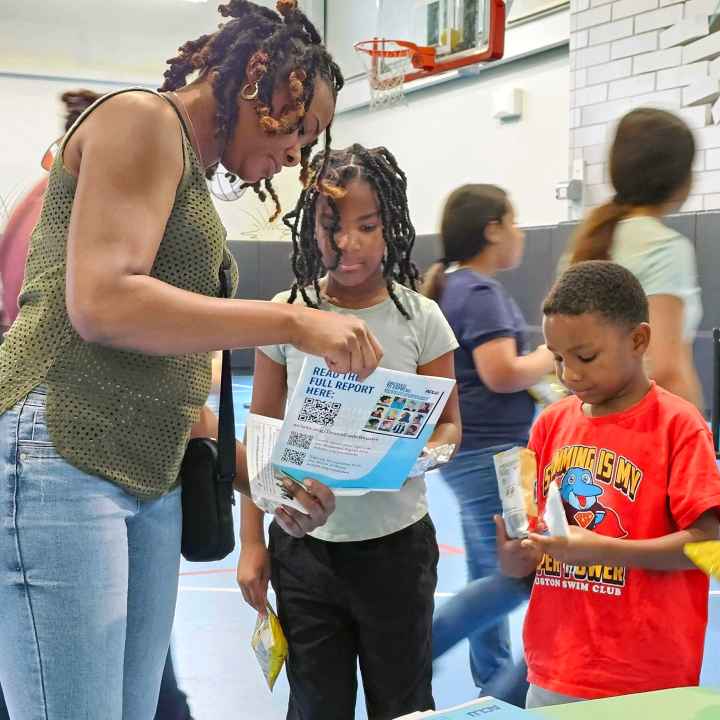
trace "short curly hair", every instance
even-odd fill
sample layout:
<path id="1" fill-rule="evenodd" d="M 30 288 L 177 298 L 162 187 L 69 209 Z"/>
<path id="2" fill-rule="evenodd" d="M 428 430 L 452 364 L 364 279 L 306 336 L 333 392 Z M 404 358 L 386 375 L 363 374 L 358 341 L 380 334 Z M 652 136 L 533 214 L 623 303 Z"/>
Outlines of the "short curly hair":
<path id="1" fill-rule="evenodd" d="M 585 261 L 571 266 L 554 285 L 543 304 L 543 312 L 544 316 L 561 315 L 577 316 L 592 313 L 598 313 L 611 322 L 630 327 L 649 321 L 649 311 L 647 298 L 638 280 L 629 270 L 618 264 L 608 261 Z"/>

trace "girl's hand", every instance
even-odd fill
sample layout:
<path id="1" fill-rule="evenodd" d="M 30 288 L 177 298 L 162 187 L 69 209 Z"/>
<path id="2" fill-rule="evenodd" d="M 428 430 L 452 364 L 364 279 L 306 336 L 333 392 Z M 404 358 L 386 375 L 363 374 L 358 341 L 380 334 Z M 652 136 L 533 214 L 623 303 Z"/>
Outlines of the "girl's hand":
<path id="1" fill-rule="evenodd" d="M 284 531 L 294 537 L 300 538 L 326 523 L 329 517 L 335 509 L 335 497 L 332 491 L 325 485 L 315 480 L 304 479 L 304 488 L 291 480 L 285 480 L 284 485 L 287 492 L 304 507 L 305 512 L 300 512 L 288 506 L 280 506 L 275 513 L 275 518 Z"/>
<path id="2" fill-rule="evenodd" d="M 376 369 L 383 356 L 382 347 L 364 322 L 356 317 L 321 311 L 309 308 L 298 308 L 296 319 L 296 331 L 293 335 L 291 344 L 303 352 L 324 358 L 330 370 L 340 373 L 357 373 L 360 379 L 364 379 Z"/>
<path id="3" fill-rule="evenodd" d="M 262 615 L 266 614 L 268 585 L 270 578 L 270 555 L 264 543 L 243 543 L 238 561 L 237 572 L 237 581 L 245 601 Z"/>
<path id="4" fill-rule="evenodd" d="M 549 350 L 545 344 L 541 344 L 536 351 L 538 354 L 544 358 L 546 370 L 546 374 L 555 374 L 555 357 L 553 353 Z"/>
<path id="5" fill-rule="evenodd" d="M 494 518 L 496 529 L 496 544 L 499 562 L 502 573 L 509 577 L 523 578 L 528 576 L 534 571 L 542 557 L 542 551 L 532 546 L 525 546 L 525 541 L 508 538 L 503 518 L 497 514 Z"/>
<path id="6" fill-rule="evenodd" d="M 533 550 L 538 553 L 547 553 L 558 561 L 573 565 L 582 565 L 603 562 L 603 557 L 607 555 L 607 538 L 594 532 L 575 526 L 569 526 L 569 536 L 565 537 L 531 534 L 527 539 L 522 541 L 523 546 L 529 550 Z"/>

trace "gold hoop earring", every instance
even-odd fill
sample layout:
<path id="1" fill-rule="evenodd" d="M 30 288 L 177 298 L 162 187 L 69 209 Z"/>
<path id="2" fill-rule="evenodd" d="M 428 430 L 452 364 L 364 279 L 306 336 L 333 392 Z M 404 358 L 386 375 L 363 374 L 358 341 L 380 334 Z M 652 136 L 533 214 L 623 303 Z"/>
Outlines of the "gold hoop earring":
<path id="1" fill-rule="evenodd" d="M 257 81 L 251 83 L 247 83 L 243 86 L 241 90 L 240 95 L 243 100 L 250 101 L 257 99 L 259 92 L 259 87 Z"/>

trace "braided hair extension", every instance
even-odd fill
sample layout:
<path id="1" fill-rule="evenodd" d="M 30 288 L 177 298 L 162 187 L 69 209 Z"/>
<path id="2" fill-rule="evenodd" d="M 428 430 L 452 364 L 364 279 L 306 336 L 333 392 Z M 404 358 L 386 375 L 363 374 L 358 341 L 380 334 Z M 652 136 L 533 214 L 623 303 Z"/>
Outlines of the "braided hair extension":
<path id="1" fill-rule="evenodd" d="M 326 81 L 335 97 L 344 84 L 342 72 L 325 48 L 315 27 L 297 7 L 297 0 L 277 0 L 277 12 L 245 0 L 230 0 L 218 8 L 221 16 L 229 19 L 215 32 L 187 42 L 180 47 L 177 56 L 168 60 L 161 92 L 173 91 L 186 85 L 188 76 L 197 71 L 202 74 L 211 70 L 218 73 L 212 87 L 217 104 L 216 134 L 226 142 L 231 138 L 236 127 L 238 114 L 237 97 L 246 86 L 250 89 L 249 100 L 254 102 L 260 126 L 267 134 L 290 134 L 296 131 L 313 99 L 315 82 L 318 76 Z M 287 81 L 292 101 L 291 106 L 278 119 L 272 115 L 272 95 L 278 84 Z M 248 184 L 243 187 L 252 187 L 262 202 L 269 194 L 275 203 L 276 209 L 272 219 L 277 218 L 281 211 L 279 201 L 270 179 Z M 306 183 L 310 147 L 301 150 L 301 180 Z M 326 130 L 325 147 L 330 148 L 330 131 Z M 231 183 L 236 180 L 234 173 L 227 173 Z M 210 168 L 207 175 L 211 178 L 216 168 Z"/>
<path id="2" fill-rule="evenodd" d="M 319 280 L 328 269 L 333 270 L 340 262 L 341 252 L 336 243 L 335 236 L 340 226 L 340 217 L 336 201 L 346 195 L 348 183 L 359 178 L 369 183 L 377 196 L 386 249 L 382 264 L 383 275 L 389 295 L 404 317 L 410 317 L 393 289 L 396 282 L 416 290 L 419 273 L 411 258 L 415 237 L 415 229 L 410 219 L 407 198 L 407 181 L 393 154 L 384 147 L 367 149 L 357 143 L 344 150 L 322 151 L 315 156 L 309 168 L 309 181 L 302 192 L 295 209 L 284 216 L 283 221 L 290 230 L 292 241 L 292 268 L 295 278 L 288 301 L 293 304 L 299 293 L 307 306 L 318 308 L 320 300 Z M 333 267 L 325 268 L 315 234 L 317 202 L 321 195 L 325 197 L 332 212 L 333 219 L 329 234 L 330 244 L 336 256 Z M 310 286 L 315 290 L 315 300 L 307 293 Z"/>

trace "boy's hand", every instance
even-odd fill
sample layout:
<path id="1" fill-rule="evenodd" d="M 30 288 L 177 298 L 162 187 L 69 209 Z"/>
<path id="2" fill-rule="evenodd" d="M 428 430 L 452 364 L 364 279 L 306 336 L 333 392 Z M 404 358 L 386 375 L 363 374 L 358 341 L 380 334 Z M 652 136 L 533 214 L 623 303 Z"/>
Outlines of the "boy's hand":
<path id="1" fill-rule="evenodd" d="M 550 554 L 555 560 L 572 565 L 582 565 L 602 562 L 607 553 L 607 538 L 589 530 L 576 526 L 570 526 L 568 537 L 538 535 L 531 533 L 528 538 L 522 541 L 522 545 L 529 550 L 533 549 L 537 552 Z"/>
<path id="2" fill-rule="evenodd" d="M 499 562 L 502 573 L 506 576 L 520 578 L 527 577 L 534 571 L 542 557 L 543 551 L 531 545 L 525 546 L 524 541 L 508 538 L 504 522 L 501 516 L 496 515 L 494 519 L 496 527 L 496 543 Z"/>

